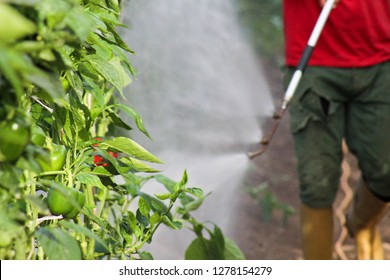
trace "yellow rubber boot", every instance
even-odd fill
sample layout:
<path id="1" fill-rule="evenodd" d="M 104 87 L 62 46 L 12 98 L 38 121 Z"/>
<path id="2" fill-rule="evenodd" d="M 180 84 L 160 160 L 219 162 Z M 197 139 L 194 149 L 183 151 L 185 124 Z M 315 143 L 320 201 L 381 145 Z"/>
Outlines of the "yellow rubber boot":
<path id="1" fill-rule="evenodd" d="M 331 260 L 333 253 L 333 212 L 332 208 L 319 209 L 311 208 L 302 204 L 300 209 L 301 213 L 301 230 L 303 246 L 303 254 L 305 259 L 310 260 Z"/>
<path id="2" fill-rule="evenodd" d="M 387 204 L 372 194 L 365 184 L 362 184 L 358 189 L 355 195 L 354 203 L 351 215 L 347 219 L 347 226 L 351 234 L 355 239 L 357 250 L 357 258 L 361 260 L 374 259 L 384 259 L 384 252 L 380 233 L 378 229 L 378 225 L 385 212 Z"/>
<path id="3" fill-rule="evenodd" d="M 362 229 L 356 231 L 356 238 L 355 236 L 357 251 L 357 258 L 360 260 L 384 260 L 384 252 L 381 237 L 379 231 L 375 226 L 370 228 L 366 228 Z"/>

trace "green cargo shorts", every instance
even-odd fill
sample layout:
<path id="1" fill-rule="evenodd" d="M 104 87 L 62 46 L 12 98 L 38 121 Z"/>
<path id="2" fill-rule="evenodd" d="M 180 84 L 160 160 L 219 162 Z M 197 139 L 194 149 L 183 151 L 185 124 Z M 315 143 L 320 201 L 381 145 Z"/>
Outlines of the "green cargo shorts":
<path id="1" fill-rule="evenodd" d="M 363 178 L 372 192 L 385 201 L 390 201 L 390 61 L 375 66 L 364 68 L 346 68 L 308 67 L 303 75 L 301 82 L 289 106 L 291 125 L 297 159 L 297 170 L 300 183 L 300 195 L 302 203 L 310 207 L 319 208 L 330 207 L 334 202 L 338 189 L 341 172 L 341 162 L 343 157 L 342 146 L 342 140 L 345 139 L 350 150 L 357 158 Z M 286 68 L 285 79 L 287 85 L 295 69 Z"/>

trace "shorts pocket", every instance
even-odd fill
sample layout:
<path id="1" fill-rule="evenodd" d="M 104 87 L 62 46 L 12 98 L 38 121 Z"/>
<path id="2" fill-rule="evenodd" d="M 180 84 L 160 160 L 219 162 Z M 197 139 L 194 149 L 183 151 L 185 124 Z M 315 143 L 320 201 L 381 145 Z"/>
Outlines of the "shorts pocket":
<path id="1" fill-rule="evenodd" d="M 291 116 L 291 132 L 295 133 L 303 129 L 307 126 L 310 121 L 326 121 L 330 111 L 334 109 L 331 103 L 326 99 L 322 97 L 313 91 L 312 88 L 305 88 L 304 90 L 297 94 L 296 98 L 291 102 L 289 111 Z"/>

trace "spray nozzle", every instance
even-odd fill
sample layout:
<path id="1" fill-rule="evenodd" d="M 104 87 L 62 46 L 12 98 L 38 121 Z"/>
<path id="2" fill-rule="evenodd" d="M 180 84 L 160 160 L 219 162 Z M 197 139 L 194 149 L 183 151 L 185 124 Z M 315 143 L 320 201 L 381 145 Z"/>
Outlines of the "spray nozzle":
<path id="1" fill-rule="evenodd" d="M 262 154 L 266 151 L 267 147 L 276 131 L 282 117 L 285 110 L 283 108 L 278 111 L 277 111 L 273 114 L 272 119 L 274 119 L 275 122 L 274 123 L 271 131 L 268 136 L 262 138 L 261 142 L 259 143 L 263 146 L 261 148 L 256 151 L 252 152 L 249 152 L 248 155 L 249 158 L 252 159 Z"/>

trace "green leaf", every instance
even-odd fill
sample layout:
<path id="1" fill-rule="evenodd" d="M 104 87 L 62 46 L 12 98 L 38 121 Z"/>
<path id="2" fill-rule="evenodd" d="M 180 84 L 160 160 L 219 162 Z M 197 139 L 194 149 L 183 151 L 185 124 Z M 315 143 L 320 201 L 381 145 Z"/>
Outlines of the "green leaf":
<path id="1" fill-rule="evenodd" d="M 85 77 L 83 76 L 93 79 L 94 81 L 98 81 L 101 80 L 100 75 L 100 73 L 91 65 L 88 62 L 82 61 L 78 64 L 78 70 L 82 77 Z"/>
<path id="2" fill-rule="evenodd" d="M 135 54 L 135 52 L 129 48 L 127 44 L 123 41 L 120 35 L 116 32 L 114 28 L 113 28 L 109 25 L 107 25 L 107 29 L 112 33 L 118 46 L 125 50 L 125 51 L 129 52 L 133 54 Z"/>
<path id="3" fill-rule="evenodd" d="M 161 217 L 158 212 L 154 212 L 150 218 L 149 221 L 151 223 L 151 227 L 152 226 L 159 223 L 161 221 Z"/>
<path id="4" fill-rule="evenodd" d="M 102 19 L 97 13 L 93 12 L 91 15 L 95 25 L 97 28 L 99 30 L 104 33 L 108 32 L 107 31 L 107 27 L 103 20 Z"/>
<path id="5" fill-rule="evenodd" d="M 122 224 L 120 228 L 120 233 L 122 237 L 125 241 L 126 245 L 131 245 L 133 242 L 133 236 L 131 231 L 126 225 Z"/>
<path id="6" fill-rule="evenodd" d="M 116 138 L 109 140 L 104 141 L 99 144 L 100 147 L 105 148 L 111 148 L 136 158 L 139 159 L 151 162 L 158 163 L 162 163 L 160 160 L 149 152 L 134 141 L 128 138 L 124 137 L 116 137 Z"/>
<path id="7" fill-rule="evenodd" d="M 149 219 L 150 215 L 149 214 L 146 216 L 142 214 L 140 209 L 138 208 L 136 212 L 136 218 L 139 224 L 141 229 L 148 227 L 150 224 Z"/>
<path id="8" fill-rule="evenodd" d="M 66 24 L 68 25 L 81 41 L 84 41 L 95 28 L 96 28 L 95 23 L 92 17 L 89 12 L 83 10 L 79 7 L 76 6 L 68 13 L 65 19 Z"/>
<path id="9" fill-rule="evenodd" d="M 15 90 L 16 94 L 21 98 L 24 93 L 23 90 L 22 81 L 19 73 L 20 69 L 25 69 L 25 65 L 30 62 L 27 61 L 16 52 L 4 47 L 0 43 L 0 71 L 5 77 L 9 82 Z"/>
<path id="10" fill-rule="evenodd" d="M 0 170 L 0 178 L 1 178 L 0 182 L 0 186 L 4 187 L 6 189 L 11 193 L 17 192 L 20 187 L 19 188 L 20 179 L 23 175 L 22 170 L 5 165 Z"/>
<path id="11" fill-rule="evenodd" d="M 197 210 L 203 203 L 204 201 L 207 196 L 203 196 L 203 191 L 199 189 L 195 188 L 191 190 L 197 190 L 195 191 L 196 197 L 199 199 L 195 199 L 191 196 L 183 194 L 179 196 L 181 203 L 184 206 L 179 210 L 182 212 L 180 212 L 183 216 L 189 213 L 189 212 Z M 187 188 L 186 191 L 188 190 Z"/>
<path id="12" fill-rule="evenodd" d="M 102 40 L 102 36 L 104 35 L 99 35 L 93 32 L 89 35 L 88 40 L 88 42 L 90 42 L 92 48 L 95 50 L 96 54 L 108 60 L 113 57 L 114 53 L 111 47 L 112 45 L 108 42 L 106 40 Z"/>
<path id="13" fill-rule="evenodd" d="M 202 198 L 204 197 L 203 190 L 199 188 L 187 188 L 186 191 L 187 192 L 195 196 L 195 197 Z"/>
<path id="14" fill-rule="evenodd" d="M 51 47 L 51 46 L 42 41 L 22 40 L 24 41 L 20 41 L 13 44 L 13 49 L 18 52 L 24 52 L 31 53 L 47 49 Z"/>
<path id="15" fill-rule="evenodd" d="M 178 230 L 182 228 L 182 223 L 178 221 L 174 221 L 169 218 L 168 216 L 164 215 L 161 218 L 162 222 L 169 227 L 175 230 Z"/>
<path id="16" fill-rule="evenodd" d="M 210 240 L 206 239 L 202 237 L 198 237 L 192 241 L 188 247 L 185 252 L 185 259 L 188 260 L 220 260 L 224 259 L 222 255 L 218 251 L 216 243 Z"/>
<path id="17" fill-rule="evenodd" d="M 129 72 L 131 73 L 131 75 L 135 76 L 137 73 L 136 69 L 130 64 L 128 57 L 121 48 L 116 45 L 111 45 L 111 49 L 114 53 L 115 55 L 119 57 L 121 61 Z"/>
<path id="18" fill-rule="evenodd" d="M 70 98 L 70 105 L 66 108 L 56 108 L 54 114 L 57 119 L 58 124 L 63 128 L 64 132 L 64 138 L 69 142 L 69 146 L 74 145 L 75 141 L 83 142 L 89 140 L 90 136 L 89 129 L 91 125 L 91 120 L 88 108 L 75 96 Z"/>
<path id="19" fill-rule="evenodd" d="M 214 231 L 212 235 L 211 233 L 211 239 L 214 243 L 215 242 L 217 248 L 219 252 L 219 254 L 224 255 L 225 243 L 225 239 L 223 234 L 220 228 L 216 225 L 214 225 Z"/>
<path id="20" fill-rule="evenodd" d="M 113 89 L 108 89 L 110 90 L 104 91 L 102 90 L 98 80 L 90 77 L 83 74 L 81 74 L 82 80 L 84 83 L 81 84 L 81 90 L 84 90 L 93 96 L 94 99 L 93 106 L 91 113 L 94 119 L 101 114 L 104 110 L 107 102 L 109 102 L 111 98 L 111 94 L 109 94 L 113 92 Z"/>
<path id="21" fill-rule="evenodd" d="M 108 1 L 109 5 L 108 6 L 112 9 L 118 13 L 119 12 L 121 7 L 120 5 L 120 1 L 116 0 L 110 0 Z"/>
<path id="22" fill-rule="evenodd" d="M 142 196 L 139 199 L 138 204 L 138 208 L 143 216 L 148 217 L 151 209 L 149 205 Z"/>
<path id="23" fill-rule="evenodd" d="M 133 212 L 129 211 L 128 211 L 126 216 L 124 216 L 124 221 L 126 221 L 130 227 L 131 230 L 138 239 L 142 234 L 141 228 L 138 225 L 138 223 L 136 217 Z"/>
<path id="24" fill-rule="evenodd" d="M 217 249 L 218 246 L 215 240 L 209 240 L 202 237 L 198 237 L 190 243 L 185 253 L 185 259 L 188 260 L 246 260 L 245 256 L 238 246 L 234 242 L 228 238 L 225 238 L 224 243 L 225 244 L 223 254 Z"/>
<path id="25" fill-rule="evenodd" d="M 174 187 L 176 183 L 175 181 L 170 178 L 167 177 L 162 174 L 159 174 L 154 176 L 154 179 L 163 185 L 169 192 L 173 193 L 174 191 Z"/>
<path id="26" fill-rule="evenodd" d="M 69 82 L 74 91 L 80 96 L 84 95 L 83 94 L 83 88 L 84 86 L 82 81 L 80 77 L 78 72 L 72 71 L 68 71 L 65 77 Z"/>
<path id="27" fill-rule="evenodd" d="M 93 14 L 98 16 L 105 24 L 107 26 L 114 25 L 112 26 L 120 25 L 120 23 L 118 19 L 119 11 L 120 10 L 115 10 L 110 8 L 107 1 L 104 1 L 107 3 L 103 4 L 99 1 L 91 1 L 91 10 Z"/>
<path id="28" fill-rule="evenodd" d="M 80 246 L 76 239 L 64 230 L 60 228 L 51 228 L 47 227 L 38 229 L 35 234 L 39 243 L 42 247 L 49 260 L 82 260 L 82 254 Z"/>
<path id="29" fill-rule="evenodd" d="M 151 173 L 160 172 L 160 170 L 157 170 L 149 166 L 143 162 L 138 160 L 134 158 L 128 157 L 122 157 L 124 158 L 120 158 L 120 161 L 124 163 L 126 165 L 131 166 L 132 171 L 135 172 L 144 172 Z"/>
<path id="30" fill-rule="evenodd" d="M 214 225 L 214 231 L 212 232 L 209 231 L 210 239 L 207 239 L 202 236 L 200 231 L 198 237 L 190 244 L 185 253 L 185 259 L 190 260 L 217 260 L 215 259 L 224 260 L 244 260 L 245 256 L 239 248 L 233 241 L 228 238 L 224 236 L 222 232 L 218 226 Z"/>
<path id="31" fill-rule="evenodd" d="M 197 210 L 202 204 L 204 200 L 204 198 L 199 198 L 201 199 L 197 199 L 188 203 L 184 205 L 184 213 L 186 213 Z"/>
<path id="32" fill-rule="evenodd" d="M 188 181 L 188 176 L 186 170 L 185 170 L 181 179 L 178 183 L 175 184 L 174 189 L 175 192 L 179 191 L 184 190 L 186 185 Z"/>
<path id="33" fill-rule="evenodd" d="M 143 252 L 139 252 L 139 257 L 140 255 L 141 260 L 152 260 L 154 259 L 151 253 L 150 253 L 146 251 L 141 251 Z"/>
<path id="34" fill-rule="evenodd" d="M 85 62 L 89 63 L 98 73 L 118 90 L 122 95 L 123 97 L 123 88 L 125 85 L 124 81 L 121 78 L 121 74 L 109 61 L 104 58 L 100 56 L 95 54 L 96 55 L 89 55 L 85 56 Z"/>
<path id="35" fill-rule="evenodd" d="M 52 101 L 61 106 L 64 106 L 68 104 L 67 100 L 65 98 L 65 93 L 61 83 L 57 75 L 46 73 L 37 69 L 35 69 L 25 76 L 29 81 L 45 91 L 44 97 Z"/>
<path id="36" fill-rule="evenodd" d="M 144 133 L 147 137 L 151 139 L 151 137 L 144 125 L 141 117 L 136 111 L 129 107 L 123 104 L 114 104 L 110 106 L 117 107 L 122 111 L 135 120 L 137 126 L 140 131 Z"/>
<path id="37" fill-rule="evenodd" d="M 27 35 L 32 34 L 36 31 L 36 27 L 34 23 L 25 17 L 21 14 L 15 9 L 9 5 L 0 2 L 0 43 L 8 43 L 12 42 Z"/>
<path id="38" fill-rule="evenodd" d="M 25 197 L 26 201 L 27 202 L 32 206 L 38 209 L 39 211 L 44 213 L 47 212 L 48 208 L 46 203 L 39 197 L 31 195 L 29 195 Z"/>
<path id="39" fill-rule="evenodd" d="M 52 29 L 60 27 L 64 27 L 64 20 L 69 12 L 70 12 L 72 7 L 68 1 L 59 1 L 47 0 L 39 1 L 37 8 L 40 16 L 40 20 L 45 22 L 50 29 Z"/>
<path id="40" fill-rule="evenodd" d="M 144 198 L 147 203 L 148 203 L 150 208 L 155 212 L 157 212 L 160 214 L 167 214 L 168 209 L 166 205 L 161 201 L 143 192 L 140 192 L 137 194 Z M 171 214 L 169 212 L 168 214 L 171 218 Z"/>
<path id="41" fill-rule="evenodd" d="M 158 199 L 163 200 L 170 199 L 172 194 L 170 193 L 167 193 L 163 194 L 155 194 L 155 195 Z"/>
<path id="42" fill-rule="evenodd" d="M 4 2 L 12 2 L 12 4 L 17 4 L 29 6 L 32 6 L 38 3 L 41 0 L 1 0 Z"/>
<path id="43" fill-rule="evenodd" d="M 245 260 L 246 258 L 244 254 L 234 241 L 226 237 L 225 238 L 225 248 L 224 253 L 226 261 L 227 260 Z"/>
<path id="44" fill-rule="evenodd" d="M 23 227 L 19 225 L 18 224 L 13 218 L 11 214 L 8 209 L 4 208 L 7 206 L 0 205 L 0 236 L 2 244 L 0 245 L 4 246 L 8 246 L 11 242 L 13 238 L 17 236 L 17 234 L 21 231 L 23 231 Z M 4 243 L 8 243 L 9 244 L 4 244 Z"/>
<path id="45" fill-rule="evenodd" d="M 102 166 L 99 166 L 95 167 L 93 171 L 90 173 L 98 176 L 112 176 L 113 174 L 105 168 Z"/>
<path id="46" fill-rule="evenodd" d="M 103 188 L 105 187 L 98 176 L 90 173 L 80 173 L 76 175 L 76 179 L 83 184 L 90 186 L 95 186 L 99 188 Z"/>
<path id="47" fill-rule="evenodd" d="M 80 225 L 66 220 L 61 220 L 63 221 L 58 222 L 63 226 L 76 232 L 84 235 L 95 240 L 95 242 L 99 244 L 100 249 L 102 249 L 107 252 L 109 252 L 109 249 L 106 244 L 100 237 L 95 234 L 89 229 Z"/>
<path id="48" fill-rule="evenodd" d="M 92 210 L 86 207 L 84 207 L 83 212 L 83 214 L 91 220 L 95 222 L 100 228 L 104 230 L 105 233 L 118 242 L 120 242 L 120 238 L 121 239 L 119 234 L 114 227 L 110 225 L 107 221 L 95 215 Z"/>
<path id="49" fill-rule="evenodd" d="M 110 119 L 111 119 L 112 124 L 113 124 L 119 127 L 123 128 L 127 130 L 131 130 L 132 128 L 122 120 L 120 116 L 115 112 L 111 110 L 108 110 L 108 114 Z"/>
<path id="50" fill-rule="evenodd" d="M 156 199 L 153 199 L 147 202 L 151 203 L 150 204 L 152 209 L 160 214 L 162 213 L 166 213 L 167 209 L 166 205 L 164 204 L 160 201 Z"/>
<path id="51" fill-rule="evenodd" d="M 120 58 L 116 56 L 113 57 L 113 58 L 109 60 L 109 61 L 113 67 L 117 70 L 120 75 L 117 79 L 120 79 L 122 83 L 122 86 L 125 87 L 131 83 L 132 81 L 129 75 L 125 70 L 125 69 L 122 65 Z"/>

